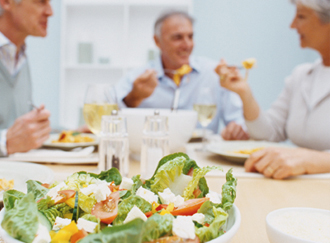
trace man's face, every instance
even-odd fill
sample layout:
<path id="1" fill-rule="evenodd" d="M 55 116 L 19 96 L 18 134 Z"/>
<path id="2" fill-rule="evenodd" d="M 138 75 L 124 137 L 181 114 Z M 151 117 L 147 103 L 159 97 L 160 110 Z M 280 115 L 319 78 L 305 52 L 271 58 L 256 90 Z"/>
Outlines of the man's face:
<path id="1" fill-rule="evenodd" d="M 20 34 L 28 36 L 28 35 L 44 37 L 47 35 L 47 29 L 48 19 L 53 13 L 52 8 L 50 4 L 50 0 L 23 0 L 19 3 L 16 3 L 12 0 L 10 11 L 13 22 L 15 28 Z"/>
<path id="2" fill-rule="evenodd" d="M 161 30 L 161 35 L 159 39 L 156 35 L 155 38 L 156 45 L 160 48 L 163 62 L 164 68 L 171 69 L 176 69 L 180 68 L 183 64 L 189 64 L 189 57 L 192 51 L 194 46 L 193 37 L 193 28 L 192 24 L 189 20 L 184 17 L 178 15 L 167 18 L 163 23 Z"/>

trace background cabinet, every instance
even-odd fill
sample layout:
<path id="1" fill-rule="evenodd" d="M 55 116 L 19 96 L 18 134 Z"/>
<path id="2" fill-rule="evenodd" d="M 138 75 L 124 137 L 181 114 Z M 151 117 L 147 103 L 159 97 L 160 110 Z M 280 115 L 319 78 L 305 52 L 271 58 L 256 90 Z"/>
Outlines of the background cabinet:
<path id="1" fill-rule="evenodd" d="M 82 113 L 83 102 L 86 89 L 89 83 L 106 83 L 115 84 L 128 70 L 145 64 L 157 51 L 156 47 L 153 40 L 153 27 L 155 20 L 160 13 L 168 9 L 175 9 L 182 10 L 192 13 L 192 0 L 62 0 L 61 35 L 60 92 L 60 125 L 69 128 L 75 128 L 83 122 Z"/>

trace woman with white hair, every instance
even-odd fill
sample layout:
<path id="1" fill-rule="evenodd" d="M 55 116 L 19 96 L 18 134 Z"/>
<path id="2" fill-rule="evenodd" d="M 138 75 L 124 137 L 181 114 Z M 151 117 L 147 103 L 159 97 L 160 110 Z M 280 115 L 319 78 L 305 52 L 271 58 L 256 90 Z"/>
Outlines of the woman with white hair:
<path id="1" fill-rule="evenodd" d="M 243 102 L 243 109 L 247 127 L 251 138 L 278 142 L 289 139 L 300 148 L 267 148 L 252 154 L 245 164 L 246 172 L 262 172 L 265 176 L 280 179 L 302 174 L 330 172 L 330 53 L 330 0 L 290 0 L 296 7 L 296 14 L 290 26 L 299 34 L 301 47 L 315 49 L 322 58 L 314 63 L 299 65 L 286 80 L 285 87 L 278 98 L 267 112 L 262 112 L 257 103 L 247 82 L 240 75 L 236 67 L 230 67 L 222 60 L 215 70 L 220 75 L 220 82 L 222 86 L 237 93 Z"/>

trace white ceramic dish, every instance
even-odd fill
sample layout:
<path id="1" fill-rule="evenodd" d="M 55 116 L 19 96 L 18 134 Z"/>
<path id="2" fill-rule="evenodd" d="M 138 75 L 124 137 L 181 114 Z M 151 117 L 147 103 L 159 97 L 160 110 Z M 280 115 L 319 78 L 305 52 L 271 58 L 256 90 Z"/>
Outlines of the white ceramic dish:
<path id="1" fill-rule="evenodd" d="M 309 240 L 301 236 L 299 237 L 292 234 L 289 234 L 280 229 L 277 224 L 285 219 L 289 226 L 284 226 L 286 227 L 294 227 L 295 222 L 297 223 L 299 228 L 303 230 L 304 234 L 312 227 L 305 227 L 307 226 L 304 221 L 309 222 L 307 218 L 303 216 L 303 220 L 292 219 L 292 215 L 300 218 L 303 213 L 303 215 L 307 214 L 315 216 L 315 218 L 324 217 L 330 221 L 330 210 L 326 210 L 313 208 L 293 207 L 289 208 L 284 208 L 273 211 L 268 214 L 266 218 L 266 227 L 268 238 L 271 243 L 305 243 L 326 242 L 330 242 L 330 232 L 327 226 L 323 232 L 325 231 L 328 237 L 328 239 L 324 241 L 314 240 Z M 315 233 L 319 236 L 322 232 L 319 227 L 318 227 Z M 281 227 L 285 227 L 282 225 L 281 223 Z"/>
<path id="2" fill-rule="evenodd" d="M 52 148 L 64 149 L 65 150 L 72 149 L 77 147 L 81 147 L 96 146 L 99 144 L 99 140 L 97 136 L 93 134 L 87 133 L 83 133 L 80 135 L 90 137 L 94 139 L 94 142 L 75 143 L 52 143 L 52 141 L 57 140 L 58 140 L 60 134 L 58 133 L 53 133 L 55 134 L 50 134 L 50 137 L 44 142 L 43 147 Z"/>
<path id="3" fill-rule="evenodd" d="M 47 167 L 42 165 L 24 162 L 8 161 L 0 161 L 0 178 L 5 178 L 6 180 L 10 180 L 14 179 L 14 189 L 24 192 L 26 192 L 26 181 L 31 179 L 39 181 L 43 183 L 48 183 L 52 182 L 54 178 L 54 174 L 52 170 Z M 3 193 L 0 193 L 0 201 L 2 201 Z"/>
<path id="4" fill-rule="evenodd" d="M 169 134 L 169 138 L 170 152 L 177 152 L 181 150 L 191 137 L 196 126 L 197 122 L 197 112 L 192 110 L 179 110 L 172 112 L 168 109 L 156 109 L 160 111 L 160 115 L 168 116 Z M 121 110 L 120 114 L 127 118 L 127 127 L 129 138 L 129 143 L 130 151 L 136 154 L 140 154 L 142 141 L 143 129 L 146 116 L 150 116 L 154 114 L 155 109 L 126 108 Z"/>
<path id="5" fill-rule="evenodd" d="M 246 141 L 223 141 L 216 143 L 212 143 L 207 145 L 207 150 L 213 153 L 221 155 L 221 156 L 230 161 L 242 164 L 246 161 L 245 160 L 251 155 L 245 154 L 241 154 L 233 152 L 235 151 L 242 150 L 246 150 L 258 148 L 263 147 L 294 147 L 288 144 L 278 143 L 269 142 L 265 141 L 260 141 L 248 140 Z"/>

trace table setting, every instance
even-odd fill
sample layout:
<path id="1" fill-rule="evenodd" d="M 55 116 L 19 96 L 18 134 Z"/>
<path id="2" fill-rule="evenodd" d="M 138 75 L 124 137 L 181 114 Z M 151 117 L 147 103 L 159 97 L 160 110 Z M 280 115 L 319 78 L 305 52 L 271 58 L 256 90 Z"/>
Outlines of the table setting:
<path id="1" fill-rule="evenodd" d="M 99 119 L 96 123 L 91 120 L 91 106 L 95 100 L 87 100 L 85 104 L 85 118 L 94 134 L 79 133 L 79 136 L 87 136 L 95 140 L 88 142 L 57 142 L 62 133 L 52 134 L 42 148 L 23 153 L 18 153 L 0 159 L 0 179 L 14 180 L 15 184 L 12 189 L 27 193 L 26 182 L 30 180 L 38 181 L 49 184 L 62 182 L 75 173 L 82 171 L 96 175 L 103 171 L 117 169 L 123 177 L 131 178 L 139 173 L 145 178 L 150 178 L 158 168 L 156 162 L 170 154 L 176 153 L 194 160 L 199 167 L 212 168 L 205 176 L 210 191 L 220 194 L 227 179 L 227 172 L 232 170 L 233 175 L 237 180 L 237 198 L 229 212 L 229 217 L 226 224 L 226 233 L 210 241 L 215 243 L 230 242 L 263 242 L 280 243 L 279 239 L 284 239 L 280 229 L 270 225 L 266 219 L 274 210 L 291 207 L 300 208 L 314 208 L 329 210 L 330 193 L 328 193 L 330 173 L 297 176 L 283 180 L 275 180 L 267 178 L 263 175 L 258 173 L 245 172 L 244 163 L 252 152 L 268 147 L 293 147 L 287 143 L 274 143 L 263 141 L 224 141 L 220 135 L 206 129 L 207 124 L 196 130 L 196 123 L 203 121 L 209 123 L 214 115 L 212 112 L 207 114 L 208 120 L 197 112 L 205 114 L 200 104 L 196 109 L 191 111 L 158 109 L 120 109 L 112 105 L 111 111 L 98 107 Z M 0 235 L 0 243 L 3 236 L 13 242 L 2 229 Z M 289 242 L 311 242 L 298 240 Z M 162 141 L 161 145 L 154 141 Z M 110 102 L 107 97 L 104 102 Z M 0 221 L 4 218 L 1 214 Z M 2 192 L 0 199 L 2 201 Z"/>

